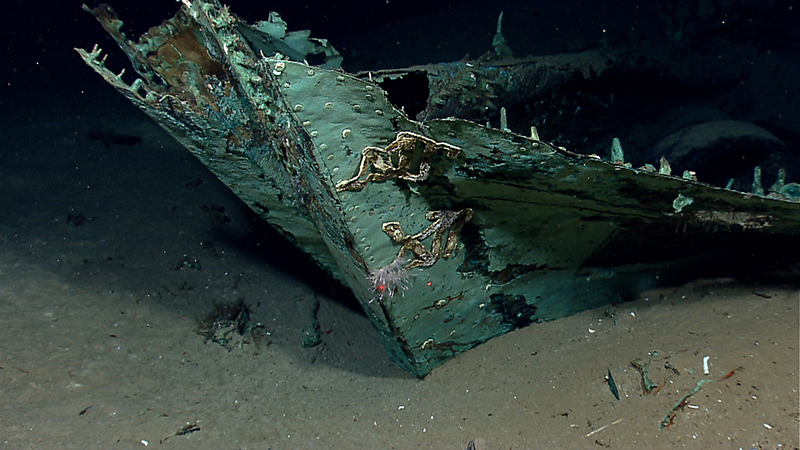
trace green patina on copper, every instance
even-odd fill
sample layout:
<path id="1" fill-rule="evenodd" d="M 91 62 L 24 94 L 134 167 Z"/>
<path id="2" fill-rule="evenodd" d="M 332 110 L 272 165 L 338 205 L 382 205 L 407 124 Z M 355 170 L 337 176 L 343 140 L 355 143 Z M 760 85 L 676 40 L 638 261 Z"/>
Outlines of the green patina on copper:
<path id="1" fill-rule="evenodd" d="M 379 331 L 389 354 L 400 366 L 420 377 L 455 355 L 516 328 L 613 302 L 697 267 L 717 267 L 758 252 L 777 259 L 797 244 L 800 205 L 780 195 L 766 196 L 718 188 L 647 167 L 635 169 L 622 161 L 621 147 L 615 162 L 571 152 L 548 142 L 462 119 L 444 118 L 447 105 L 491 104 L 534 84 L 537 74 L 558 81 L 554 73 L 602 72 L 602 60 L 583 54 L 584 65 L 560 64 L 566 57 L 497 65 L 454 63 L 407 70 L 430 77 L 428 121 L 415 122 L 394 106 L 374 80 L 302 62 L 313 55 L 323 58 L 322 65 L 335 66 L 341 57 L 324 41 L 311 39 L 308 33 L 285 33 L 285 24 L 275 14 L 266 22 L 248 25 L 214 0 L 187 0 L 175 17 L 150 30 L 136 43 L 121 34 L 121 23 L 108 5 L 91 10 L 129 57 L 139 78 L 130 84 L 106 68 L 100 49 L 77 50 L 86 63 L 173 135 L 254 210 L 340 282 L 350 287 Z M 464 73 L 491 79 L 492 92 L 477 92 L 465 82 Z M 404 76 L 403 69 L 376 75 L 376 79 Z M 794 187 L 781 181 L 781 193 Z"/>

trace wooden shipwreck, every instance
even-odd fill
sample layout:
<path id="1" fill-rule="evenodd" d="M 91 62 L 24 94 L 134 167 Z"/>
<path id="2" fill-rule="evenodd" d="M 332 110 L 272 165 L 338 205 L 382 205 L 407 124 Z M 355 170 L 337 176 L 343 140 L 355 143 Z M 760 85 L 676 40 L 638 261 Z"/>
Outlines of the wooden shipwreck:
<path id="1" fill-rule="evenodd" d="M 554 57 L 528 60 L 499 70 L 491 62 L 455 63 L 356 76 L 336 69 L 339 55 L 326 41 L 312 39 L 307 32 L 289 33 L 278 15 L 250 26 L 214 0 L 185 0 L 178 14 L 133 42 L 120 31 L 122 23 L 107 4 L 90 10 L 128 56 L 138 77 L 130 85 L 105 66 L 101 49 L 77 50 L 87 64 L 182 143 L 256 212 L 340 282 L 349 286 L 378 330 L 393 361 L 420 378 L 451 357 L 510 330 L 617 301 L 661 282 L 679 278 L 690 270 L 731 268 L 731 264 L 753 266 L 793 257 L 800 232 L 800 204 L 790 198 L 796 185 L 781 184 L 770 195 L 719 188 L 695 181 L 690 173 L 674 177 L 667 162 L 637 169 L 625 163 L 620 151 L 611 160 L 575 153 L 532 136 L 525 136 L 452 116 L 481 100 L 462 96 L 443 78 L 483 79 L 498 103 L 510 84 L 509 71 L 555 81 L 554 74 L 569 76 L 602 70 L 603 59 L 584 54 L 579 61 Z M 421 121 L 412 120 L 390 102 L 378 81 L 413 73 L 426 75 L 431 92 Z"/>

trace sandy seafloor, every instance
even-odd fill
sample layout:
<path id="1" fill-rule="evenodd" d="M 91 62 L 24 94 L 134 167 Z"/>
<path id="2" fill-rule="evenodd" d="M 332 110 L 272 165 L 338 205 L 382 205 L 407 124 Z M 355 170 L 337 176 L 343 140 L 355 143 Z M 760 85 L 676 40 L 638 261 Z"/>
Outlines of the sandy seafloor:
<path id="1" fill-rule="evenodd" d="M 642 293 L 636 300 L 517 330 L 454 358 L 420 381 L 397 367 L 387 358 L 376 332 L 351 296 L 261 221 L 184 148 L 112 90 L 86 95 L 29 98 L 28 107 L 2 117 L 0 176 L 0 449 L 76 448 L 299 449 L 463 449 L 474 439 L 485 449 L 636 448 L 758 449 L 799 448 L 799 294 L 798 286 L 757 280 L 703 279 Z M 248 304 L 265 334 L 248 344 L 230 351 L 199 336 L 197 322 L 217 305 L 242 300 Z M 322 344 L 308 349 L 301 345 L 313 298 L 319 299 Z M 99 127 L 142 137 L 136 145 L 110 145 L 86 138 Z M 650 379 L 662 386 L 656 394 L 643 395 L 641 376 L 631 363 L 636 358 L 651 362 Z M 679 409 L 669 428 L 658 429 L 667 412 L 703 379 L 711 379 Z M 615 400 L 604 377 L 611 370 L 621 398 Z M 189 423 L 198 430 L 178 437 L 176 432 Z M 709 356 L 709 375 L 703 375 L 703 357 Z"/>
<path id="2" fill-rule="evenodd" d="M 798 288 L 717 278 L 643 293 L 636 301 L 615 306 L 616 324 L 602 308 L 510 333 L 453 359 L 421 381 L 393 365 L 384 353 L 377 333 L 345 292 L 260 221 L 181 146 L 136 110 L 113 98 L 104 104 L 115 114 L 83 115 L 2 129 L 4 146 L 13 147 L 0 166 L 0 195 L 5 200 L 0 225 L 0 448 L 142 448 L 144 444 L 176 448 L 396 448 L 463 449 L 471 439 L 485 438 L 489 449 L 526 448 L 796 448 L 798 444 Z M 230 351 L 197 335 L 197 319 L 211 312 L 214 303 L 230 303 L 242 298 L 253 308 L 253 320 L 262 322 L 269 335 Z M 133 146 L 108 146 L 84 137 L 98 122 L 139 135 L 144 142 Z M 311 299 L 319 298 L 322 344 L 309 350 L 301 346 Z M 666 430 L 658 426 L 674 404 L 703 378 L 717 378 L 736 370 L 730 378 L 704 385 Z M 665 386 L 655 395 L 643 395 L 641 379 L 630 361 L 653 357 L 651 380 Z M 610 368 L 622 398 L 614 399 L 604 378 Z M 187 423 L 199 425 L 199 432 L 167 438 Z M 70 213 L 88 218 L 79 226 L 66 222 Z M 221 208 L 230 219 L 228 223 L 206 210 Z M 702 357 L 709 356 L 710 376 L 702 375 Z M 184 267 L 185 256 L 199 263 L 199 268 Z"/>

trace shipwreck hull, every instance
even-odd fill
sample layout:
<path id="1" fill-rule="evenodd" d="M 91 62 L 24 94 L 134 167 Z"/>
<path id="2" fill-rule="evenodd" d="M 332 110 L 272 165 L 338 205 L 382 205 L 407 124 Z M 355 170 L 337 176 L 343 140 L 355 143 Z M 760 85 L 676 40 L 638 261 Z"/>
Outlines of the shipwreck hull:
<path id="1" fill-rule="evenodd" d="M 717 268 L 791 258 L 790 246 L 798 243 L 800 204 L 786 199 L 733 191 L 574 153 L 549 143 L 460 119 L 411 120 L 389 102 L 380 85 L 348 74 L 286 59 L 286 43 L 260 27 L 248 25 L 214 1 L 186 1 L 179 14 L 132 43 L 120 31 L 121 23 L 107 5 L 91 11 L 130 57 L 139 78 L 130 84 L 106 68 L 99 49 L 79 51 L 85 62 L 181 142 L 249 206 L 353 292 L 381 334 L 387 353 L 402 367 L 420 378 L 454 355 L 511 330 L 613 302 L 696 268 Z M 315 51 L 328 51 L 321 40 Z"/>

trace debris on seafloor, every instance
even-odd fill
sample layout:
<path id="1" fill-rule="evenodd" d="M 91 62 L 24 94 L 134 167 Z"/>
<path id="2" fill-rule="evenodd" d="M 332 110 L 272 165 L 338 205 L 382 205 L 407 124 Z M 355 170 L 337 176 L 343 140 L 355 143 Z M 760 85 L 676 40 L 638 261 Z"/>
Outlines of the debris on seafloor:
<path id="1" fill-rule="evenodd" d="M 631 362 L 632 366 L 639 370 L 642 379 L 642 383 L 643 389 L 645 394 L 649 394 L 658 388 L 658 384 L 651 381 L 648 377 L 648 372 L 652 359 L 645 363 L 640 359 L 638 358 Z"/>
<path id="2" fill-rule="evenodd" d="M 679 376 L 680 374 L 679 370 L 673 365 L 668 361 L 666 361 L 664 365 L 664 368 L 670 371 L 674 374 Z"/>
<path id="3" fill-rule="evenodd" d="M 682 409 L 684 407 L 688 404 L 688 399 L 693 395 L 699 391 L 704 384 L 714 381 L 710 379 L 701 379 L 691 391 L 683 396 L 670 410 L 665 416 L 662 420 L 659 426 L 659 430 L 670 427 L 672 424 L 677 413 L 678 409 Z"/>
<path id="4" fill-rule="evenodd" d="M 610 369 L 608 369 L 608 374 L 607 372 L 606 380 L 608 384 L 610 392 L 612 393 L 617 400 L 620 400 L 620 397 L 618 388 L 610 371 Z"/>
<path id="5" fill-rule="evenodd" d="M 242 298 L 234 304 L 215 304 L 212 312 L 205 318 L 200 321 L 198 332 L 205 338 L 206 342 L 210 341 L 225 347 L 229 352 L 235 348 L 242 348 L 253 335 L 255 331 L 263 328 L 262 323 L 255 323 L 251 321 L 249 309 Z"/>
<path id="6" fill-rule="evenodd" d="M 725 380 L 733 376 L 735 373 L 740 372 L 745 369 L 742 367 L 738 367 L 723 375 L 715 379 L 701 379 L 692 390 L 683 396 L 681 398 L 669 411 L 662 420 L 659 426 L 660 430 L 671 427 L 677 414 L 678 410 L 682 410 L 688 403 L 689 398 L 698 392 L 701 388 L 704 385 L 711 382 L 717 382 Z M 708 371 L 704 373 L 708 376 Z"/>
<path id="7" fill-rule="evenodd" d="M 188 269 L 199 271 L 202 271 L 202 265 L 199 260 L 195 257 L 188 254 L 184 254 L 179 262 L 174 266 L 174 270 L 179 271 L 179 270 Z"/>
<path id="8" fill-rule="evenodd" d="M 177 14 L 132 42 L 121 32 L 122 22 L 108 4 L 88 9 L 129 57 L 137 77 L 131 84 L 107 68 L 102 49 L 77 50 L 87 65 L 174 136 L 255 211 L 341 283 L 348 285 L 379 332 L 390 358 L 419 378 L 457 354 L 511 330 L 626 299 L 658 283 L 677 282 L 687 275 L 706 276 L 796 260 L 800 239 L 800 205 L 793 196 L 800 191 L 796 183 L 785 183 L 785 172 L 768 195 L 754 187 L 751 193 L 697 182 L 691 167 L 676 167 L 685 177 L 672 176 L 671 164 L 661 155 L 658 172 L 651 163 L 636 169 L 625 162 L 620 141 L 613 141 L 613 161 L 578 153 L 540 139 L 541 123 L 526 124 L 530 137 L 509 131 L 509 110 L 552 95 L 571 81 L 602 79 L 613 62 L 615 72 L 640 70 L 637 62 L 596 51 L 513 60 L 505 45 L 498 20 L 495 52 L 478 60 L 351 74 L 336 69 L 342 58 L 326 40 L 310 38 L 309 31 L 289 33 L 277 13 L 251 26 L 215 0 L 184 0 Z M 415 121 L 390 100 L 382 82 L 424 76 L 430 93 Z M 230 345 L 241 328 L 237 313 L 210 329 L 209 338 Z M 502 130 L 481 125 L 502 114 Z M 324 61 L 316 67 L 305 62 L 311 56 Z"/>
<path id="9" fill-rule="evenodd" d="M 74 227 L 78 227 L 89 221 L 93 220 L 95 218 L 89 217 L 87 218 L 84 214 L 77 212 L 71 210 L 67 215 L 66 224 L 74 226 Z"/>
<path id="10" fill-rule="evenodd" d="M 168 441 L 171 437 L 187 435 L 201 430 L 201 427 L 196 423 L 187 423 L 187 424 L 178 429 L 176 432 L 162 439 L 161 443 Z"/>
<path id="11" fill-rule="evenodd" d="M 469 441 L 468 446 L 467 444 L 466 450 L 489 450 L 487 439 L 483 438 L 476 438 Z"/>
<path id="12" fill-rule="evenodd" d="M 608 424 L 602 426 L 586 434 L 586 437 L 589 437 L 597 433 L 602 431 L 608 427 L 619 423 L 623 421 L 625 419 L 618 419 Z"/>
<path id="13" fill-rule="evenodd" d="M 296 299 L 298 319 L 303 323 L 301 333 L 301 345 L 305 348 L 312 348 L 320 344 L 322 341 L 321 329 L 318 317 L 320 306 L 319 300 L 316 294 L 312 295 L 310 305 L 302 298 Z"/>

